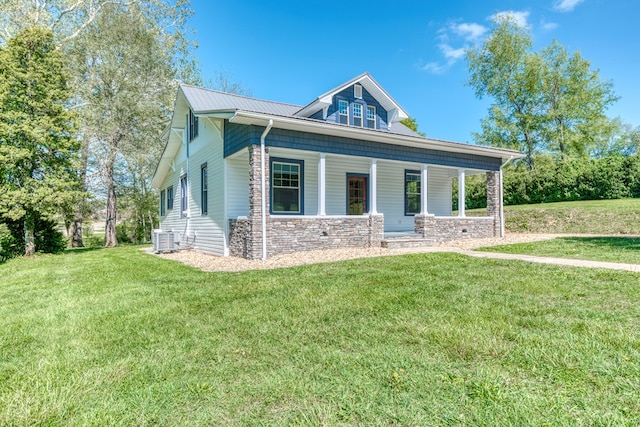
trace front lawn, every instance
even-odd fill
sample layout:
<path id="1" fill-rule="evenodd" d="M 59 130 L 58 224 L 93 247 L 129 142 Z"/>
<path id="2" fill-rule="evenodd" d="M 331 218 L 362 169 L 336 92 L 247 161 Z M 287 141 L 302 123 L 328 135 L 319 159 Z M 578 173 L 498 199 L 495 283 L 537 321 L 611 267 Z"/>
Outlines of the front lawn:
<path id="1" fill-rule="evenodd" d="M 477 249 L 481 251 L 555 257 L 614 262 L 634 264 L 640 264 L 640 238 L 612 237 L 567 237 L 544 241 L 488 247 Z"/>
<path id="2" fill-rule="evenodd" d="M 640 308 L 639 275 L 625 272 L 557 267 L 520 262 L 470 258 L 456 254 L 426 254 L 366 259 L 277 270 L 236 273 L 207 273 L 142 253 L 136 248 L 116 248 L 12 260 L 0 266 L 0 425 L 537 425 L 639 425 L 640 419 Z"/>

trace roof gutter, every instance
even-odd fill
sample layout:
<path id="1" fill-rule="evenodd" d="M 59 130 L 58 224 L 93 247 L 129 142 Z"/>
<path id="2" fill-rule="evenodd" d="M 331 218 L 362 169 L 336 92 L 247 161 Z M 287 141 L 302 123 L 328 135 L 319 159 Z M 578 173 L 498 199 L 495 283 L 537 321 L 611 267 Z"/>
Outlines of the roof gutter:
<path id="1" fill-rule="evenodd" d="M 261 221 L 262 225 L 261 229 L 262 235 L 262 259 L 263 261 L 267 259 L 267 240 L 266 217 L 266 184 L 265 161 L 265 138 L 273 126 L 273 120 L 270 118 L 268 123 L 260 138 L 261 166 Z"/>

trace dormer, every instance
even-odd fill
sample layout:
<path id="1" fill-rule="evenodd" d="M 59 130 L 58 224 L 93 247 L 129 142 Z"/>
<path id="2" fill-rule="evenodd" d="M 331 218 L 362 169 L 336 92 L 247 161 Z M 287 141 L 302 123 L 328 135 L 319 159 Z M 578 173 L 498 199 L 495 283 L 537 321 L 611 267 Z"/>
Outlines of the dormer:
<path id="1" fill-rule="evenodd" d="M 383 130 L 389 130 L 392 124 L 409 117 L 405 110 L 396 103 L 387 93 L 367 72 L 349 81 L 320 96 L 293 115 L 300 117 L 304 117 L 356 127 Z"/>

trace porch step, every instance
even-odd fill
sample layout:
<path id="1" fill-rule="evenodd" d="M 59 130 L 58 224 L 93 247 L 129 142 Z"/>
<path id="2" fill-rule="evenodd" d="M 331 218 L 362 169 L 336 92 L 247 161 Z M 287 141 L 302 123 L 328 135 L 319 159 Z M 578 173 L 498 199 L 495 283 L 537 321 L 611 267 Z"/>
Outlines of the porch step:
<path id="1" fill-rule="evenodd" d="M 431 246 L 435 243 L 435 239 L 431 238 L 425 238 L 420 235 L 413 236 L 403 236 L 401 237 L 387 238 L 381 241 L 381 247 L 390 249 L 407 248 Z"/>

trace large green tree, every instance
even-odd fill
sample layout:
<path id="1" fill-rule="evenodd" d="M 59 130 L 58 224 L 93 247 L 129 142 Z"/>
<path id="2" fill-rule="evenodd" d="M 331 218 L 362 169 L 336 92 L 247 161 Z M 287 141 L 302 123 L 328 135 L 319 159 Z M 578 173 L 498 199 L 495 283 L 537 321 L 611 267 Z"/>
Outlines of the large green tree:
<path id="1" fill-rule="evenodd" d="M 482 123 L 482 131 L 473 135 L 477 143 L 487 145 L 517 149 L 525 153 L 527 162 L 532 168 L 534 156 L 539 153 L 550 153 L 561 157 L 587 155 L 595 145 L 603 143 L 612 129 L 610 121 L 605 114 L 607 107 L 616 100 L 611 83 L 600 79 L 598 71 L 592 70 L 589 62 L 576 53 L 570 54 L 556 41 L 540 52 L 533 51 L 533 42 L 528 29 L 518 25 L 515 21 L 507 17 L 497 19 L 491 33 L 483 44 L 467 51 L 469 74 L 468 84 L 473 87 L 478 98 L 489 97 L 494 101 Z"/>
<path id="2" fill-rule="evenodd" d="M 60 51 L 56 49 L 51 32 L 40 28 L 23 29 L 9 40 L 6 48 L 0 48 L 0 215 L 11 221 L 20 221 L 24 224 L 25 254 L 30 256 L 35 250 L 35 229 L 37 221 L 51 219 L 73 201 L 78 192 L 78 181 L 74 172 L 79 145 L 74 136 L 74 116 L 68 109 L 71 92 L 68 84 L 69 74 Z"/>
<path id="3" fill-rule="evenodd" d="M 56 45 L 68 59 L 73 77 L 73 108 L 80 118 L 78 137 L 82 143 L 81 158 L 77 172 L 86 189 L 99 199 L 106 201 L 108 215 L 106 242 L 115 246 L 116 196 L 119 187 L 123 194 L 131 194 L 127 185 L 147 184 L 130 176 L 118 176 L 112 165 L 125 161 L 128 165 L 119 169 L 124 171 L 144 169 L 149 161 L 147 157 L 156 155 L 161 148 L 159 124 L 168 122 L 167 110 L 175 93 L 177 80 L 193 83 L 201 83 L 197 64 L 191 51 L 195 45 L 189 35 L 188 18 L 193 13 L 186 0 L 0 0 L 0 45 L 23 28 L 46 27 L 53 32 Z M 72 246 L 82 246 L 82 225 L 90 204 L 83 198 L 74 203 L 74 208 L 67 211 L 67 220 Z M 146 165 L 130 167 L 137 159 L 142 159 Z M 145 147 L 131 156 L 127 154 L 137 150 L 133 146 Z M 134 107 L 127 112 L 128 105 Z"/>

